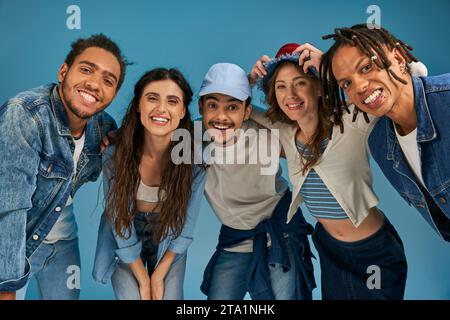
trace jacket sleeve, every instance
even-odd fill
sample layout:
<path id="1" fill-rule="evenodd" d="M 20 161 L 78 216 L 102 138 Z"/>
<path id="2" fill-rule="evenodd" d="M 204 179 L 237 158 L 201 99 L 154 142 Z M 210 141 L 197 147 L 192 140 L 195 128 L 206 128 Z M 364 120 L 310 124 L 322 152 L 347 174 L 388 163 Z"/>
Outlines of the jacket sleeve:
<path id="1" fill-rule="evenodd" d="M 29 265 L 26 258 L 26 235 L 27 213 L 32 207 L 32 197 L 35 191 L 40 157 L 41 141 L 37 124 L 28 110 L 18 104 L 5 104 L 0 109 L 0 221 L 0 291 L 4 292 L 11 291 L 16 291 L 24 286 L 28 278 Z"/>
<path id="2" fill-rule="evenodd" d="M 180 236 L 174 239 L 170 242 L 169 249 L 170 250 L 178 254 L 182 254 L 186 252 L 193 240 L 193 236 L 194 230 L 197 220 L 200 209 L 201 200 L 203 195 L 206 179 L 206 170 L 198 166 L 195 166 L 194 173 L 194 177 L 192 185 L 192 193 L 188 204 L 186 220 Z"/>
<path id="3" fill-rule="evenodd" d="M 116 250 L 116 255 L 125 263 L 131 263 L 137 260 L 140 256 L 141 251 L 142 247 L 142 242 L 138 238 L 133 223 L 130 233 L 125 232 L 125 238 L 122 238 L 116 231 L 108 220 L 108 223 L 114 236 L 117 245 Z M 114 147 L 110 145 L 105 151 L 103 158 L 103 186 L 105 199 L 109 193 L 109 190 L 114 178 L 114 170 L 112 164 L 112 157 L 114 153 Z M 105 206 L 104 216 L 106 214 L 107 206 L 107 202 Z"/>

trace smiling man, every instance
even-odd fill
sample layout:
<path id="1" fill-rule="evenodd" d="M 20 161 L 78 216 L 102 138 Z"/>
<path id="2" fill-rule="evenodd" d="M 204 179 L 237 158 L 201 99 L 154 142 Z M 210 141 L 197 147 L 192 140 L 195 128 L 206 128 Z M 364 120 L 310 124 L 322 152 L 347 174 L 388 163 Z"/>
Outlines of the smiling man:
<path id="1" fill-rule="evenodd" d="M 311 254 L 307 237 L 313 228 L 305 221 L 300 207 L 291 222 L 286 223 L 289 206 L 292 196 L 286 181 L 281 175 L 279 160 L 280 149 L 278 143 L 272 148 L 271 132 L 249 118 L 252 109 L 251 102 L 251 88 L 245 71 L 235 64 L 227 63 L 217 63 L 210 68 L 204 78 L 199 94 L 199 106 L 204 124 L 213 141 L 208 147 L 212 146 L 215 161 L 208 167 L 205 188 L 205 196 L 222 225 L 216 251 L 210 260 L 205 270 L 201 291 L 207 295 L 209 300 L 242 300 L 247 292 L 254 299 L 273 300 L 312 299 L 312 290 L 315 285 L 312 270 Z M 273 171 L 265 171 L 261 155 L 270 150 Z"/>
<path id="2" fill-rule="evenodd" d="M 100 149 L 102 138 L 110 131 L 116 128 L 115 121 L 103 111 L 112 101 L 124 80 L 126 64 L 118 45 L 102 34 L 75 41 L 58 73 L 58 84 L 46 85 L 20 93 L 0 107 L 0 188 L 0 299 L 24 299 L 29 278 L 36 277 L 42 299 L 79 299 L 79 281 L 70 282 L 69 276 L 79 276 L 80 260 L 77 233 L 77 227 L 73 210 L 73 196 L 80 186 L 89 181 L 95 181 L 100 173 L 102 164 Z"/>
<path id="3" fill-rule="evenodd" d="M 348 28 L 336 29 L 335 33 L 324 37 L 324 39 L 333 38 L 335 42 L 322 59 L 321 70 L 324 80 L 324 88 L 329 98 L 330 107 L 333 111 L 338 110 L 337 121 L 342 114 L 342 96 L 339 91 L 343 90 L 350 100 L 362 111 L 380 118 L 369 137 L 369 144 L 372 155 L 389 181 L 405 200 L 416 208 L 437 233 L 446 241 L 450 241 L 450 163 L 447 157 L 450 146 L 450 131 L 448 125 L 450 118 L 450 74 L 430 77 L 416 77 L 411 75 L 410 64 L 418 60 L 411 55 L 412 48 L 405 44 L 384 28 L 369 28 L 365 23 Z"/>

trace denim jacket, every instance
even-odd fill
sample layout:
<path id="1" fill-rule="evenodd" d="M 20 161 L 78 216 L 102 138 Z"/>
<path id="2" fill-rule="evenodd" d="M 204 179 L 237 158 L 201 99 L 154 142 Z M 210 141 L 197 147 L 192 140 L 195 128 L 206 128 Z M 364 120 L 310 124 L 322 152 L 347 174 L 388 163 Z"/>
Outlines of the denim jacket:
<path id="1" fill-rule="evenodd" d="M 74 144 L 65 110 L 58 93 L 58 85 L 50 84 L 23 92 L 12 98 L 0 107 L 0 291 L 16 291 L 26 284 L 29 274 L 29 258 L 45 238 L 58 218 L 68 199 L 69 195 L 73 196 L 80 186 L 89 181 L 95 181 L 99 176 L 102 163 L 99 145 L 106 133 L 117 128 L 114 120 L 103 111 L 89 119 L 85 131 L 85 143 L 74 177 L 73 160 Z"/>
<path id="2" fill-rule="evenodd" d="M 407 202 L 416 208 L 437 233 L 441 235 L 446 241 L 450 241 L 449 235 L 450 213 L 450 163 L 449 159 L 450 145 L 450 73 L 438 76 L 417 78 L 413 76 L 414 100 L 415 109 L 417 116 L 417 140 L 421 163 L 421 167 L 425 188 L 418 183 L 403 154 L 395 133 L 393 123 L 388 117 L 382 117 L 375 126 L 369 138 L 369 144 L 372 155 L 382 170 L 387 179 Z M 443 224 L 439 224 L 436 219 L 437 211 L 442 211 L 448 219 L 440 219 Z"/>
<path id="3" fill-rule="evenodd" d="M 130 264 L 140 257 L 142 246 L 142 242 L 138 239 L 134 224 L 131 230 L 131 234 L 125 232 L 125 239 L 119 236 L 106 217 L 105 211 L 102 215 L 99 228 L 93 273 L 93 278 L 102 284 L 106 284 L 113 274 L 119 261 Z M 192 192 L 189 200 L 186 219 L 180 235 L 176 239 L 171 232 L 158 244 L 157 261 L 158 264 L 166 251 L 170 250 L 177 253 L 173 264 L 186 255 L 187 250 L 193 240 L 194 229 L 200 209 L 201 200 L 204 190 L 206 178 L 206 171 L 198 166 L 195 166 L 192 187 Z M 111 179 L 113 175 L 110 159 L 114 153 L 114 147 L 110 145 L 105 152 L 103 164 L 103 181 L 104 195 L 106 196 L 109 191 Z"/>

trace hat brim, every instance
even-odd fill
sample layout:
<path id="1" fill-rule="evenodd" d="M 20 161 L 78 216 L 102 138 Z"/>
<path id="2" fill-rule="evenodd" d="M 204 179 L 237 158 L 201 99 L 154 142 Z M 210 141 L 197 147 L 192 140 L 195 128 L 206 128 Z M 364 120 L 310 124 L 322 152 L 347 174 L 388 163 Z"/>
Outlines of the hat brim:
<path id="1" fill-rule="evenodd" d="M 247 98 L 252 96 L 240 89 L 232 86 L 222 85 L 210 84 L 201 89 L 199 93 L 199 97 L 209 94 L 218 93 L 230 96 L 237 99 L 241 101 L 243 101 L 247 100 Z"/>
<path id="2" fill-rule="evenodd" d="M 290 61 L 298 64 L 299 56 L 301 54 L 297 53 L 292 55 L 289 54 L 283 55 L 277 58 L 273 58 L 262 64 L 265 68 L 266 72 L 265 76 L 256 80 L 256 86 L 266 94 L 267 94 L 266 85 L 267 87 L 267 82 L 272 76 L 275 70 L 280 63 L 284 61 Z M 318 78 L 318 74 L 314 67 L 310 67 L 308 73 L 309 74 L 313 75 Z"/>

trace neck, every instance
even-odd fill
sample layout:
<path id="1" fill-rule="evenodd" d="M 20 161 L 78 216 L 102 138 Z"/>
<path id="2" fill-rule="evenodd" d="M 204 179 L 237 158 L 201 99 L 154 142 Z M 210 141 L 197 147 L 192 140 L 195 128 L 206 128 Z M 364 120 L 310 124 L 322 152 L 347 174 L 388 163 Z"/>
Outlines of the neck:
<path id="1" fill-rule="evenodd" d="M 73 137 L 78 138 L 83 134 L 87 121 L 86 119 L 83 119 L 74 114 L 67 106 L 64 100 L 62 93 L 62 85 L 60 85 L 58 89 L 59 96 L 62 103 L 68 119 L 69 125 L 70 130 Z"/>
<path id="2" fill-rule="evenodd" d="M 309 143 L 316 132 L 318 125 L 319 120 L 318 118 L 318 114 L 313 114 L 315 115 L 309 115 L 302 119 L 296 121 L 299 128 L 296 137 L 301 143 L 305 144 Z"/>
<path id="3" fill-rule="evenodd" d="M 144 138 L 144 144 L 143 155 L 150 158 L 155 159 L 162 159 L 169 147 L 171 142 L 171 135 L 163 136 L 156 136 L 151 134 L 145 129 Z"/>
<path id="4" fill-rule="evenodd" d="M 414 91 L 412 82 L 412 78 L 409 78 L 407 83 L 402 90 L 398 99 L 394 104 L 391 110 L 385 115 L 393 121 L 396 126 L 398 132 L 402 135 L 406 135 L 413 131 L 417 126 L 417 116 L 415 111 L 414 102 Z"/>

